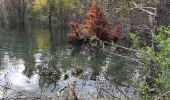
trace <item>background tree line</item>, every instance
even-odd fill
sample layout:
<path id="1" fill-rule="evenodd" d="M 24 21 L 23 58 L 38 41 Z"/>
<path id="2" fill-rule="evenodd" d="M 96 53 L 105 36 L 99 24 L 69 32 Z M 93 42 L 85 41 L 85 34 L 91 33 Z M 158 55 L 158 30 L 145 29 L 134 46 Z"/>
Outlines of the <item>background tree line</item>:
<path id="1" fill-rule="evenodd" d="M 1 6 L 0 13 L 0 24 L 1 28 L 8 29 L 14 29 L 18 27 L 22 27 L 22 28 L 29 24 L 33 23 L 34 25 L 37 24 L 44 25 L 42 26 L 48 27 L 52 27 L 53 23 L 55 26 L 56 24 L 61 26 L 65 26 L 67 25 L 63 23 L 68 23 L 70 19 L 75 16 L 78 17 L 79 14 L 82 9 L 81 5 L 81 1 L 77 0 L 1 0 L 0 3 L 0 8 Z"/>
<path id="2" fill-rule="evenodd" d="M 81 20 L 85 17 L 84 15 L 88 5 L 90 0 L 0 0 L 0 27 L 6 29 L 6 28 L 13 29 L 14 29 L 18 27 L 22 27 L 22 28 L 26 25 L 31 24 L 31 21 L 34 25 L 36 24 L 40 24 L 47 27 L 51 27 L 55 25 L 62 26 L 67 26 L 71 19 L 72 20 L 76 20 L 80 21 Z M 102 7 L 108 16 L 109 21 L 110 20 L 111 24 L 113 24 L 117 22 L 121 23 L 122 27 L 122 33 L 126 33 L 130 31 L 136 31 L 138 26 L 153 28 L 153 25 L 159 26 L 160 25 L 168 26 L 170 21 L 169 14 L 170 7 L 169 0 L 96 0 Z"/>

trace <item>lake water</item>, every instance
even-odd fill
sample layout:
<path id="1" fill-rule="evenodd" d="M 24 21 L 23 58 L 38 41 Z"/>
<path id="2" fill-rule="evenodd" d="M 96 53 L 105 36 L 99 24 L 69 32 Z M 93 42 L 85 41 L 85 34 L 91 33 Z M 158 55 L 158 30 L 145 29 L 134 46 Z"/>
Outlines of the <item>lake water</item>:
<path id="1" fill-rule="evenodd" d="M 53 37 L 51 41 L 50 35 L 50 31 L 48 29 L 38 28 L 36 29 L 30 29 L 26 31 L 18 32 L 0 32 L 0 98 L 9 98 L 12 94 L 20 92 L 26 93 L 31 93 L 28 95 L 39 95 L 42 93 L 55 93 L 59 91 L 69 84 L 74 84 L 74 89 L 79 98 L 82 95 L 88 98 L 96 97 L 97 98 L 104 98 L 105 96 L 109 96 L 109 98 L 117 97 L 124 98 L 136 98 L 136 93 L 135 89 L 131 86 L 131 82 L 132 78 L 136 75 L 136 70 L 132 62 L 120 58 L 106 53 L 99 49 L 102 48 L 89 48 L 88 46 L 76 47 L 71 45 L 66 42 L 66 35 L 67 31 L 57 31 L 53 32 Z"/>

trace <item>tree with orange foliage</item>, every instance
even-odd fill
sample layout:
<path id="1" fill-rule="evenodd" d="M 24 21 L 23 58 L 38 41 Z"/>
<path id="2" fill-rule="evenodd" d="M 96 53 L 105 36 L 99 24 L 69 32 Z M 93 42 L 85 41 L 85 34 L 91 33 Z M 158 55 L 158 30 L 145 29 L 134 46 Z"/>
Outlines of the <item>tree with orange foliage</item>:
<path id="1" fill-rule="evenodd" d="M 120 32 L 120 24 L 118 22 L 115 27 L 114 32 L 111 33 L 110 36 L 111 34 L 111 39 L 113 42 L 117 42 L 118 41 L 118 37 Z"/>
<path id="2" fill-rule="evenodd" d="M 76 42 L 81 44 L 82 43 L 87 42 L 90 37 L 95 36 L 99 39 L 100 39 L 104 41 L 112 41 L 117 42 L 119 33 L 120 31 L 120 26 L 118 23 L 117 26 L 115 28 L 114 32 L 110 32 L 111 28 L 110 30 L 110 25 L 106 18 L 106 16 L 102 10 L 96 3 L 92 1 L 89 6 L 87 14 L 87 19 L 81 24 L 79 24 L 74 21 L 70 23 L 71 29 L 72 27 L 72 32 L 68 34 L 68 38 L 69 42 L 74 43 Z"/>

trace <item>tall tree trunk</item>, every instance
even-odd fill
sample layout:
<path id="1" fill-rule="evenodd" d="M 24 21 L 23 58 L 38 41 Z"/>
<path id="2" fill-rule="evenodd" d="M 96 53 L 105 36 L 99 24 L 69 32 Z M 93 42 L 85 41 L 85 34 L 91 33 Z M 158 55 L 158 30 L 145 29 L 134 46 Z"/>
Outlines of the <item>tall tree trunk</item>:
<path id="1" fill-rule="evenodd" d="M 22 0 L 22 26 L 24 29 L 25 25 L 25 18 L 26 6 L 25 0 Z"/>
<path id="2" fill-rule="evenodd" d="M 2 11 L 5 23 L 4 24 L 6 25 L 5 28 L 8 27 L 9 22 L 8 21 L 7 16 L 7 12 L 5 6 L 5 2 L 6 1 L 2 0 Z"/>
<path id="3" fill-rule="evenodd" d="M 21 0 L 23 1 L 19 0 L 18 3 L 18 5 L 16 7 L 18 14 L 19 25 L 20 29 L 24 29 L 25 27 L 25 17 L 26 7 L 25 0 Z"/>
<path id="4" fill-rule="evenodd" d="M 48 0 L 49 6 L 48 19 L 48 26 L 50 33 L 51 37 L 51 41 L 53 41 L 54 33 L 53 35 L 52 28 L 52 16 L 54 9 L 55 11 L 54 4 L 54 0 Z"/>
<path id="5" fill-rule="evenodd" d="M 49 19 L 49 28 L 51 28 L 52 16 L 52 7 L 50 7 L 49 12 L 48 21 Z"/>
<path id="6" fill-rule="evenodd" d="M 157 25 L 160 26 L 170 26 L 170 0 L 159 0 L 157 7 L 157 16 L 158 14 L 157 19 Z"/>
<path id="7" fill-rule="evenodd" d="M 63 6 L 62 8 L 63 4 L 62 0 L 58 1 L 60 2 L 59 10 L 60 20 L 60 27 L 59 25 L 60 29 L 61 39 L 61 43 L 63 43 L 63 28 L 62 30 L 63 26 Z"/>

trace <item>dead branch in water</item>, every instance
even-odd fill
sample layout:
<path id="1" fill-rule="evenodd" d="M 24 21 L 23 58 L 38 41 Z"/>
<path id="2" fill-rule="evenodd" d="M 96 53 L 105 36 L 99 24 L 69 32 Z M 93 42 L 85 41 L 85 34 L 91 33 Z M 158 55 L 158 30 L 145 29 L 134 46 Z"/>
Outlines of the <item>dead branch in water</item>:
<path id="1" fill-rule="evenodd" d="M 21 92 L 16 90 L 3 85 L 0 85 L 0 87 L 2 87 L 6 89 L 12 90 L 22 95 L 25 95 Z"/>

